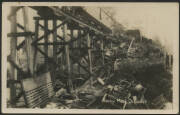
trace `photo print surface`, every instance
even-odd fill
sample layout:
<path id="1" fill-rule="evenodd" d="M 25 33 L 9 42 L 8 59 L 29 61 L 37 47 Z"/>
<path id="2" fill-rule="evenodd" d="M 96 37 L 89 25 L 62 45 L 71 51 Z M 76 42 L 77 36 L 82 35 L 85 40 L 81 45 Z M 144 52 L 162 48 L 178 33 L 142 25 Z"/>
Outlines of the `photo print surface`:
<path id="1" fill-rule="evenodd" d="M 178 3 L 132 3 L 128 2 L 100 3 L 73 3 L 59 2 L 55 3 L 51 2 L 38 3 L 24 2 L 15 3 L 7 2 L 2 3 L 2 68 L 2 111 L 9 113 L 15 112 L 20 113 L 114 113 L 145 113 L 149 112 L 154 113 L 177 113 L 179 106 L 178 86 L 179 84 L 178 76 L 179 31 L 179 8 Z"/>

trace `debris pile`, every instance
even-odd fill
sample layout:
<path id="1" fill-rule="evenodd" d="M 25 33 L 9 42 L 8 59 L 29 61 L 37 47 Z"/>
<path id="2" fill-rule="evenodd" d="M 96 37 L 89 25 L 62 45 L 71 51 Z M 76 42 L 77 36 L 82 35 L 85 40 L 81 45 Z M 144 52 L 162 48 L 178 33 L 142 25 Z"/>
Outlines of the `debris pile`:
<path id="1" fill-rule="evenodd" d="M 163 108 L 166 102 L 172 102 L 172 74 L 164 68 L 163 52 L 151 41 L 144 38 L 143 37 L 144 41 L 138 41 L 133 39 L 124 39 L 120 39 L 119 44 L 118 44 L 112 48 L 105 48 L 104 53 L 105 57 L 103 67 L 100 61 L 94 64 L 93 72 L 94 72 L 91 78 L 89 78 L 85 74 L 80 77 L 77 75 L 71 78 L 82 78 L 81 80 L 77 79 L 73 81 L 77 86 L 72 92 L 68 91 L 65 83 L 62 79 L 57 81 L 55 86 L 57 91 L 55 97 L 59 101 L 55 101 L 62 104 L 56 105 L 56 108 L 80 108 L 87 109 L 91 108 L 100 109 L 110 108 L 115 109 L 146 109 L 151 108 L 156 109 Z M 51 106 L 55 106 L 55 103 L 54 105 L 50 103 L 47 107 Z M 62 76 L 62 72 L 60 72 L 59 76 Z M 159 101 L 153 101 L 157 99 Z M 82 84 L 78 85 L 77 84 Z"/>
<path id="2" fill-rule="evenodd" d="M 107 91 L 104 95 L 102 99 L 103 104 L 104 103 L 107 103 L 112 105 L 118 108 L 120 108 L 124 109 L 128 107 L 128 105 L 132 105 L 133 104 L 134 106 L 140 104 L 146 104 L 146 101 L 144 97 L 144 94 L 146 90 L 147 89 L 142 86 L 142 85 L 137 82 L 133 81 L 129 81 L 125 79 L 121 79 L 118 81 L 113 85 L 108 85 L 107 87 Z"/>

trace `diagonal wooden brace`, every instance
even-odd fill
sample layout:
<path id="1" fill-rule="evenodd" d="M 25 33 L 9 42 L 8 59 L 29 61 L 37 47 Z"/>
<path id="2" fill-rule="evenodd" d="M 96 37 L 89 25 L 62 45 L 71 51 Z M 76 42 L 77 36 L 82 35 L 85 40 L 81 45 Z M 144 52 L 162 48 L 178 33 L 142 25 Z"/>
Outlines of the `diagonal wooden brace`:
<path id="1" fill-rule="evenodd" d="M 52 33 L 57 29 L 63 25 L 69 20 L 67 19 L 65 19 L 62 23 L 51 30 L 47 32 L 47 36 L 48 35 Z M 34 44 L 41 40 L 46 36 L 44 35 L 42 35 L 42 36 L 32 42 L 32 44 Z"/>

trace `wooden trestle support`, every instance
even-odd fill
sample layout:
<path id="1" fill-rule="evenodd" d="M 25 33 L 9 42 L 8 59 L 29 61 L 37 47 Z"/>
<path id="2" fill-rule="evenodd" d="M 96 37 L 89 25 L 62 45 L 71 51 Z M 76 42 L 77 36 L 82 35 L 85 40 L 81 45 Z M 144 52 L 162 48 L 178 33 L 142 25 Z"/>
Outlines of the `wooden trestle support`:
<path id="1" fill-rule="evenodd" d="M 30 74 L 24 72 L 24 75 L 32 76 L 32 77 L 36 75 L 37 67 L 36 62 L 37 64 L 37 53 L 39 52 L 44 56 L 46 69 L 51 68 L 52 73 L 54 74 L 57 67 L 59 68 L 61 66 L 65 63 L 65 67 L 67 68 L 68 76 L 68 84 L 70 92 L 73 90 L 72 78 L 71 77 L 73 73 L 73 68 L 72 64 L 77 63 L 80 69 L 81 68 L 88 73 L 90 78 L 93 79 L 93 66 L 97 60 L 102 60 L 102 66 L 104 63 L 104 49 L 106 46 L 106 38 L 111 34 L 111 30 L 107 28 L 107 27 L 96 20 L 91 16 L 87 13 L 81 9 L 80 17 L 75 17 L 75 14 L 72 13 L 65 10 L 62 10 L 56 7 L 30 7 L 37 11 L 40 17 L 34 17 L 35 23 L 35 32 L 30 32 L 28 26 L 27 12 L 27 7 L 22 7 L 24 16 L 24 26 L 20 25 L 15 22 L 15 14 L 12 18 L 12 33 L 8 34 L 9 37 L 11 37 L 11 55 L 8 61 L 13 65 L 11 70 L 12 74 L 12 80 L 16 80 L 17 73 L 14 72 L 15 68 L 19 71 L 23 72 L 18 66 L 15 61 L 16 59 L 16 49 L 18 50 L 24 46 L 26 47 L 27 55 L 29 58 L 29 66 Z M 11 102 L 17 101 L 16 93 L 13 85 L 11 85 Z M 25 36 L 25 39 L 18 47 L 16 39 L 21 36 Z M 48 57 L 48 48 L 53 45 L 53 57 Z M 98 51 L 100 55 L 99 59 L 93 59 L 93 53 Z M 88 68 L 81 63 L 81 59 L 85 59 L 88 64 Z M 57 58 L 59 54 L 63 61 L 60 65 L 57 62 Z M 53 29 L 48 29 L 48 22 L 52 20 Z M 16 32 L 16 27 L 21 28 L 25 32 Z M 49 34 L 53 34 L 53 41 L 49 42 Z M 78 29 L 78 37 L 74 37 L 74 31 Z M 40 29 L 44 31 L 44 34 L 41 36 L 39 36 Z M 63 36 L 58 35 L 58 31 L 62 30 Z M 76 55 L 73 53 L 75 50 L 80 52 Z M 52 75 L 52 81 L 55 81 L 54 75 Z M 44 51 L 39 47 L 40 46 L 44 46 Z M 44 25 L 40 25 L 40 21 L 44 23 Z M 47 12 L 42 10 L 47 8 Z M 42 11 L 48 13 L 46 14 L 42 13 Z M 95 22 L 93 26 L 91 22 Z M 67 33 L 70 29 L 70 34 Z M 50 13 L 52 15 L 46 15 Z M 62 22 L 59 25 L 58 22 Z M 42 40 L 45 42 L 40 42 Z M 92 79 L 90 83 L 92 84 Z"/>

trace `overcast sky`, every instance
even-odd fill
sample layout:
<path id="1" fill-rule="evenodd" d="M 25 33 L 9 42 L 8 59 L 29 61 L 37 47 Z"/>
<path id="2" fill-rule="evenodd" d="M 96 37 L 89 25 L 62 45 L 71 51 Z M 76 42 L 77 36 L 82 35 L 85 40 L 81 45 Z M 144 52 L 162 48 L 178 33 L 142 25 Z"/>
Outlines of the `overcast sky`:
<path id="1" fill-rule="evenodd" d="M 179 29 L 178 31 L 179 25 L 179 17 L 178 12 L 179 8 L 178 3 L 122 3 L 117 6 L 119 7 L 114 7 L 114 8 L 116 12 L 115 19 L 119 22 L 124 25 L 128 28 L 130 29 L 135 28 L 137 28 L 141 30 L 142 34 L 152 39 L 156 38 L 158 37 L 162 44 L 165 45 L 165 46 L 169 52 L 172 52 L 173 41 L 179 39 L 178 34 L 179 36 Z"/>

